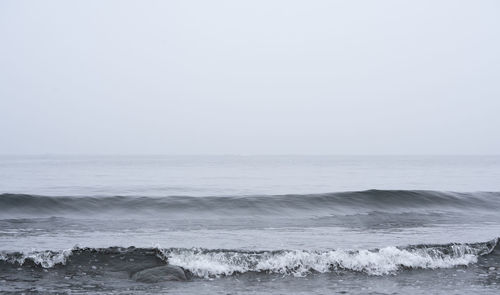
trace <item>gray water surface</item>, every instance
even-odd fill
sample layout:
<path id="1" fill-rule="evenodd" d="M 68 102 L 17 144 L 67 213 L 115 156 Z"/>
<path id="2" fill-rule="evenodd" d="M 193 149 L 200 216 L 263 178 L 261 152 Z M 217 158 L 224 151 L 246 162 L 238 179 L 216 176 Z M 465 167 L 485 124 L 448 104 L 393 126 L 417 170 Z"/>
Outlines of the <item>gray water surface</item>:
<path id="1" fill-rule="evenodd" d="M 160 292 L 190 294 L 309 294 L 354 293 L 359 294 L 498 293 L 500 281 L 498 251 L 493 247 L 489 253 L 476 252 L 452 253 L 441 247 L 455 243 L 465 247 L 493 240 L 500 236 L 500 156 L 16 156 L 0 156 L 0 226 L 0 291 L 6 292 L 155 294 Z M 95 261 L 85 255 L 77 262 L 71 260 L 76 254 L 54 260 L 47 253 L 70 253 L 72 249 L 89 248 L 99 252 L 114 246 L 142 249 L 161 249 L 167 255 L 157 263 L 175 263 L 195 274 L 189 282 L 162 282 L 147 284 L 131 280 L 130 271 L 109 270 L 103 261 Z M 247 260 L 252 251 L 292 251 L 278 254 Z M 425 247 L 427 252 L 411 252 L 416 245 Z M 146 258 L 137 257 L 126 266 L 131 267 Z M 12 262 L 12 257 L 23 257 L 25 263 Z"/>

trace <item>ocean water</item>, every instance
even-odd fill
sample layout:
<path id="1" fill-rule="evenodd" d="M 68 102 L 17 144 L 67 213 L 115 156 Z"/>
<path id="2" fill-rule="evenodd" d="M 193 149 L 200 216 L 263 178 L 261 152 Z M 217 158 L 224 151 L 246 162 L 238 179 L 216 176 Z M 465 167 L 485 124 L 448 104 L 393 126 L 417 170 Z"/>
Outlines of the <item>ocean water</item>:
<path id="1" fill-rule="evenodd" d="M 318 294 L 500 294 L 500 193 L 500 156 L 0 156 L 0 293 L 51 294 Z M 180 267 L 180 275 L 161 273 L 167 265 Z"/>

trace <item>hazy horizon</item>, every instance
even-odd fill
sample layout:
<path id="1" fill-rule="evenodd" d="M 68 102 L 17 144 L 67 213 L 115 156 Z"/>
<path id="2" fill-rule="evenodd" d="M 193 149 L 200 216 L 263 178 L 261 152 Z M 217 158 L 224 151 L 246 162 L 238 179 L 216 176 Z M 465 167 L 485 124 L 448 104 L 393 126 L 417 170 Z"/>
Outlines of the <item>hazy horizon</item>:
<path id="1" fill-rule="evenodd" d="M 209 154 L 197 153 L 186 154 L 180 153 L 111 153 L 1 153 L 0 157 L 80 157 L 105 157 L 109 156 L 114 157 L 498 157 L 500 154 L 442 154 L 433 153 L 425 154 L 400 154 L 396 153 L 388 154 L 366 154 L 362 153 L 356 154 L 315 154 L 311 153 L 307 154 L 292 154 L 278 153 L 258 154 L 216 153 Z"/>
<path id="2" fill-rule="evenodd" d="M 495 155 L 500 151 L 499 127 L 500 93 L 500 1 L 359 1 L 255 1 L 249 2 L 209 1 L 0 1 L 0 8 L 0 135 L 0 154 L 80 154 L 133 155 L 141 154 L 194 155 L 291 155 Z"/>
<path id="3" fill-rule="evenodd" d="M 500 0 L 377 0 L 256 0 L 250 1 L 204 0 L 0 0 L 0 293 L 31 294 L 303 294 L 500 294 Z"/>

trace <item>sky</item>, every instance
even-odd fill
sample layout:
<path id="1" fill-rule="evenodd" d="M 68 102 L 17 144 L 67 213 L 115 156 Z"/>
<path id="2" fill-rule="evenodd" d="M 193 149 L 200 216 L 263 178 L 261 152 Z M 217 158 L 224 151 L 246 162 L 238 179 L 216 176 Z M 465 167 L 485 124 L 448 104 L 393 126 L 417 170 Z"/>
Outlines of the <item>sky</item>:
<path id="1" fill-rule="evenodd" d="M 261 0 L 243 1 L 148 1 L 50 1 L 0 0 L 0 154 L 499 154 L 500 148 L 500 1 L 400 1 L 320 1 Z"/>

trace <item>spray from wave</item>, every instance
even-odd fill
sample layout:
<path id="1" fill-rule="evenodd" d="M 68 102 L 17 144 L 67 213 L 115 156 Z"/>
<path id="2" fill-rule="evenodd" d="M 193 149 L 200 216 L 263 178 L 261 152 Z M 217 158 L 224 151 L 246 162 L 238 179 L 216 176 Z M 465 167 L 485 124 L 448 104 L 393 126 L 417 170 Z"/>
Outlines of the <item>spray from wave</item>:
<path id="1" fill-rule="evenodd" d="M 299 276 L 304 276 L 312 272 L 325 273 L 335 271 L 350 271 L 361 272 L 373 275 L 384 275 L 396 272 L 401 269 L 427 269 L 448 268 L 476 263 L 479 256 L 491 253 L 497 244 L 498 239 L 486 243 L 470 244 L 458 244 L 426 246 L 411 246 L 406 248 L 390 247 L 374 250 L 360 250 L 356 251 L 340 250 L 318 251 L 295 250 L 267 252 L 247 252 L 220 250 L 216 251 L 199 249 L 177 249 L 163 250 L 162 253 L 167 257 L 169 262 L 187 269 L 197 276 L 205 278 L 234 275 L 235 273 L 260 272 Z"/>

